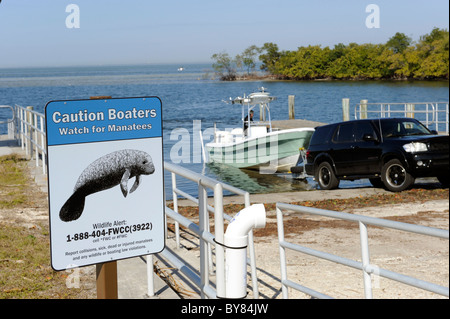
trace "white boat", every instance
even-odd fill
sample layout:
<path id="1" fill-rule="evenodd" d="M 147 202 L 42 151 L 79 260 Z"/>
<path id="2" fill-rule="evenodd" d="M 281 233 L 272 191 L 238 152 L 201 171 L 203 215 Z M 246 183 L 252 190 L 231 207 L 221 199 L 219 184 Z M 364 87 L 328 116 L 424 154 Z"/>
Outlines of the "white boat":
<path id="1" fill-rule="evenodd" d="M 215 129 L 213 141 L 205 145 L 209 162 L 222 163 L 227 165 L 244 169 L 253 169 L 268 174 L 279 172 L 289 172 L 291 167 L 296 164 L 300 154 L 300 149 L 307 148 L 314 130 L 313 128 L 298 128 L 282 130 L 272 129 L 269 104 L 277 98 L 272 96 L 262 88 L 260 92 L 253 93 L 247 96 L 230 99 L 232 105 L 238 104 L 242 106 L 242 118 L 243 126 L 230 130 L 219 131 Z M 259 105 L 260 121 L 248 121 L 250 114 Z"/>

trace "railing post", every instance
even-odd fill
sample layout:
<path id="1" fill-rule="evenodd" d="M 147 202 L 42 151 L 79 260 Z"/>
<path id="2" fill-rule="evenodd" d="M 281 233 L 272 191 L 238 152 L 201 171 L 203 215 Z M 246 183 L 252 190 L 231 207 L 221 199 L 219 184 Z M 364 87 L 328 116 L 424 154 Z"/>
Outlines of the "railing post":
<path id="1" fill-rule="evenodd" d="M 223 209 L 223 189 L 221 184 L 217 183 L 214 188 L 214 206 L 215 212 L 214 216 L 215 220 L 215 237 L 216 243 L 215 247 L 216 253 L 216 293 L 218 297 L 226 297 L 225 278 L 225 256 L 223 244 L 224 244 L 224 232 Z"/>
<path id="2" fill-rule="evenodd" d="M 172 193 L 174 209 L 175 212 L 178 213 L 178 196 L 175 190 L 177 188 L 176 177 L 175 173 L 171 172 L 172 184 Z M 176 249 L 179 249 L 180 247 L 180 236 L 179 225 L 178 221 L 175 221 L 174 225 L 175 231 L 176 245 Z"/>
<path id="3" fill-rule="evenodd" d="M 37 126 L 37 115 L 36 113 L 32 113 L 33 117 L 34 135 L 34 139 L 33 137 L 35 148 L 35 159 L 36 167 L 40 166 L 39 165 L 39 146 L 37 140 L 38 131 Z"/>
<path id="4" fill-rule="evenodd" d="M 368 299 L 373 299 L 372 293 L 371 274 L 365 269 L 370 263 L 370 257 L 369 252 L 368 239 L 367 226 L 363 223 L 359 221 L 360 235 L 361 248 L 362 260 L 362 264 L 364 284 L 365 298 Z"/>
<path id="5" fill-rule="evenodd" d="M 201 289 L 201 298 L 204 299 L 205 297 L 204 289 L 207 284 L 209 280 L 208 263 L 208 256 L 207 245 L 205 241 L 202 237 L 207 228 L 206 223 L 209 223 L 208 213 L 207 208 L 207 204 L 206 191 L 203 186 L 201 180 L 198 183 L 199 210 L 199 216 L 200 238 L 200 261 Z"/>
<path id="6" fill-rule="evenodd" d="M 287 280 L 287 276 L 286 257 L 285 248 L 281 245 L 284 241 L 284 233 L 283 214 L 280 208 L 276 207 L 277 219 L 278 236 L 279 248 L 280 260 L 282 292 L 283 299 L 288 299 L 288 289 L 286 285 L 283 283 Z"/>
<path id="7" fill-rule="evenodd" d="M 447 103 L 446 106 L 446 118 L 445 116 L 446 120 L 446 133 L 449 134 L 449 103 Z"/>
<path id="8" fill-rule="evenodd" d="M 25 147 L 24 134 L 26 128 L 24 128 L 24 124 L 23 109 L 21 108 L 19 108 L 20 127 L 20 131 L 21 147 L 22 151 Z"/>
<path id="9" fill-rule="evenodd" d="M 45 148 L 46 150 L 45 141 L 45 137 L 43 132 L 45 132 L 44 119 L 43 115 L 42 117 L 41 115 L 40 120 L 41 139 L 41 146 L 44 151 L 42 151 L 42 158 L 43 174 L 46 174 L 46 153 Z"/>
<path id="10" fill-rule="evenodd" d="M 147 295 L 150 297 L 154 297 L 155 294 L 154 289 L 154 280 L 153 261 L 153 255 L 147 255 L 146 257 L 147 277 Z"/>

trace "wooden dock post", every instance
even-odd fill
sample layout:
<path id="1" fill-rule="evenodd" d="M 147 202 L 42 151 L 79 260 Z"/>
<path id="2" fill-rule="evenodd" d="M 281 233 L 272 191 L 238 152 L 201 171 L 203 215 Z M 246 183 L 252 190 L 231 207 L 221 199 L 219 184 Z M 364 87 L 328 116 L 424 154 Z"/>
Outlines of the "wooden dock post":
<path id="1" fill-rule="evenodd" d="M 342 101 L 343 119 L 343 121 L 349 121 L 350 117 L 349 113 L 350 103 L 350 99 L 348 98 L 343 98 Z"/>
<path id="2" fill-rule="evenodd" d="M 406 117 L 410 118 L 414 118 L 415 116 L 415 104 L 408 103 L 407 105 L 406 103 Z"/>
<path id="3" fill-rule="evenodd" d="M 289 119 L 295 119 L 295 96 L 293 95 L 289 95 L 288 97 L 289 115 Z"/>
<path id="4" fill-rule="evenodd" d="M 361 100 L 360 103 L 360 119 L 366 119 L 368 118 L 367 109 L 368 105 L 368 100 Z"/>

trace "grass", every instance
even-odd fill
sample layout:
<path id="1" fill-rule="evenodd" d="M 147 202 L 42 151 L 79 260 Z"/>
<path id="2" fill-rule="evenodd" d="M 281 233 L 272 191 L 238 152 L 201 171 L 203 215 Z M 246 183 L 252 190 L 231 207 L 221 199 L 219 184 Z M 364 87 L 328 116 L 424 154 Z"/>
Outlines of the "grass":
<path id="1" fill-rule="evenodd" d="M 28 177 L 25 173 L 26 166 L 27 164 L 25 160 L 14 154 L 12 155 L 4 156 L 0 157 L 0 208 L 11 208 L 26 202 L 26 197 L 24 194 L 24 190 L 27 186 Z"/>
<path id="2" fill-rule="evenodd" d="M 4 220 L 0 225 L 0 299 L 30 299 L 91 298 L 95 297 L 91 290 L 85 290 L 82 283 L 79 288 L 68 288 L 65 281 L 72 275 L 73 271 L 65 272 L 56 272 L 51 268 L 50 257 L 50 243 L 48 223 L 37 224 L 32 226 L 25 226 L 13 220 Z M 30 191 L 33 186 L 27 171 L 28 162 L 17 155 L 0 156 L 0 209 L 11 211 L 18 214 L 24 207 L 35 207 L 35 201 L 32 197 Z M 83 280 L 83 273 L 79 278 Z M 42 193 L 37 196 L 46 196 Z M 95 281 L 95 277 L 90 279 Z"/>
<path id="3" fill-rule="evenodd" d="M 52 269 L 50 265 L 49 240 L 48 232 L 46 228 L 35 227 L 28 229 L 24 227 L 16 226 L 5 223 L 0 223 L 0 299 L 44 299 L 93 298 L 92 294 L 81 288 L 68 288 L 66 281 L 73 272 L 57 272 Z"/>

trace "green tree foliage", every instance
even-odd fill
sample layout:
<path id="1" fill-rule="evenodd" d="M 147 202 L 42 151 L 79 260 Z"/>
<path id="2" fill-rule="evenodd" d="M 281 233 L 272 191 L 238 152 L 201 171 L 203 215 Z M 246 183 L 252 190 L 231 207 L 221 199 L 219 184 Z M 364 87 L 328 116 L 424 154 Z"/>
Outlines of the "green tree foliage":
<path id="1" fill-rule="evenodd" d="M 229 54 L 225 52 L 221 52 L 223 53 L 218 53 L 213 55 L 211 58 L 215 61 L 212 66 L 216 73 L 220 76 L 221 80 L 228 81 L 232 81 L 236 79 L 236 70 L 234 66 L 235 65 L 235 61 L 231 58 Z"/>
<path id="2" fill-rule="evenodd" d="M 420 60 L 417 71 L 415 72 L 419 77 L 426 78 L 449 78 L 449 32 L 446 30 L 441 30 L 435 27 L 431 33 L 421 37 L 420 41 L 416 46 L 417 53 Z"/>
<path id="3" fill-rule="evenodd" d="M 347 45 L 340 43 L 333 48 L 317 46 L 300 47 L 295 51 L 280 51 L 277 45 L 273 43 L 266 43 L 260 48 L 252 46 L 245 50 L 242 55 L 238 55 L 236 59 L 238 65 L 246 67 L 248 74 L 255 69 L 255 58 L 258 53 L 261 64 L 261 69 L 273 76 L 280 79 L 304 80 L 325 79 L 449 79 L 449 32 L 445 29 L 434 28 L 429 34 L 421 36 L 418 42 L 414 43 L 410 37 L 398 32 L 384 44 L 361 44 L 351 43 Z"/>
<path id="4" fill-rule="evenodd" d="M 258 56 L 262 51 L 262 49 L 257 47 L 256 45 L 253 45 L 248 48 L 244 50 L 242 54 L 236 56 L 236 63 L 238 67 L 244 67 L 246 70 L 247 74 L 250 74 L 254 72 L 256 65 Z"/>
<path id="5" fill-rule="evenodd" d="M 386 47 L 392 50 L 395 54 L 404 52 L 404 51 L 407 47 L 411 45 L 412 41 L 412 39 L 411 38 L 406 36 L 405 34 L 397 32 L 392 38 L 391 37 L 387 43 L 386 42 Z"/>
<path id="6" fill-rule="evenodd" d="M 267 71 L 272 74 L 276 74 L 276 65 L 281 56 L 281 54 L 277 45 L 273 43 L 265 43 L 261 49 L 261 53 L 265 51 L 265 53 L 259 56 L 259 60 L 262 62 L 261 69 Z"/>

